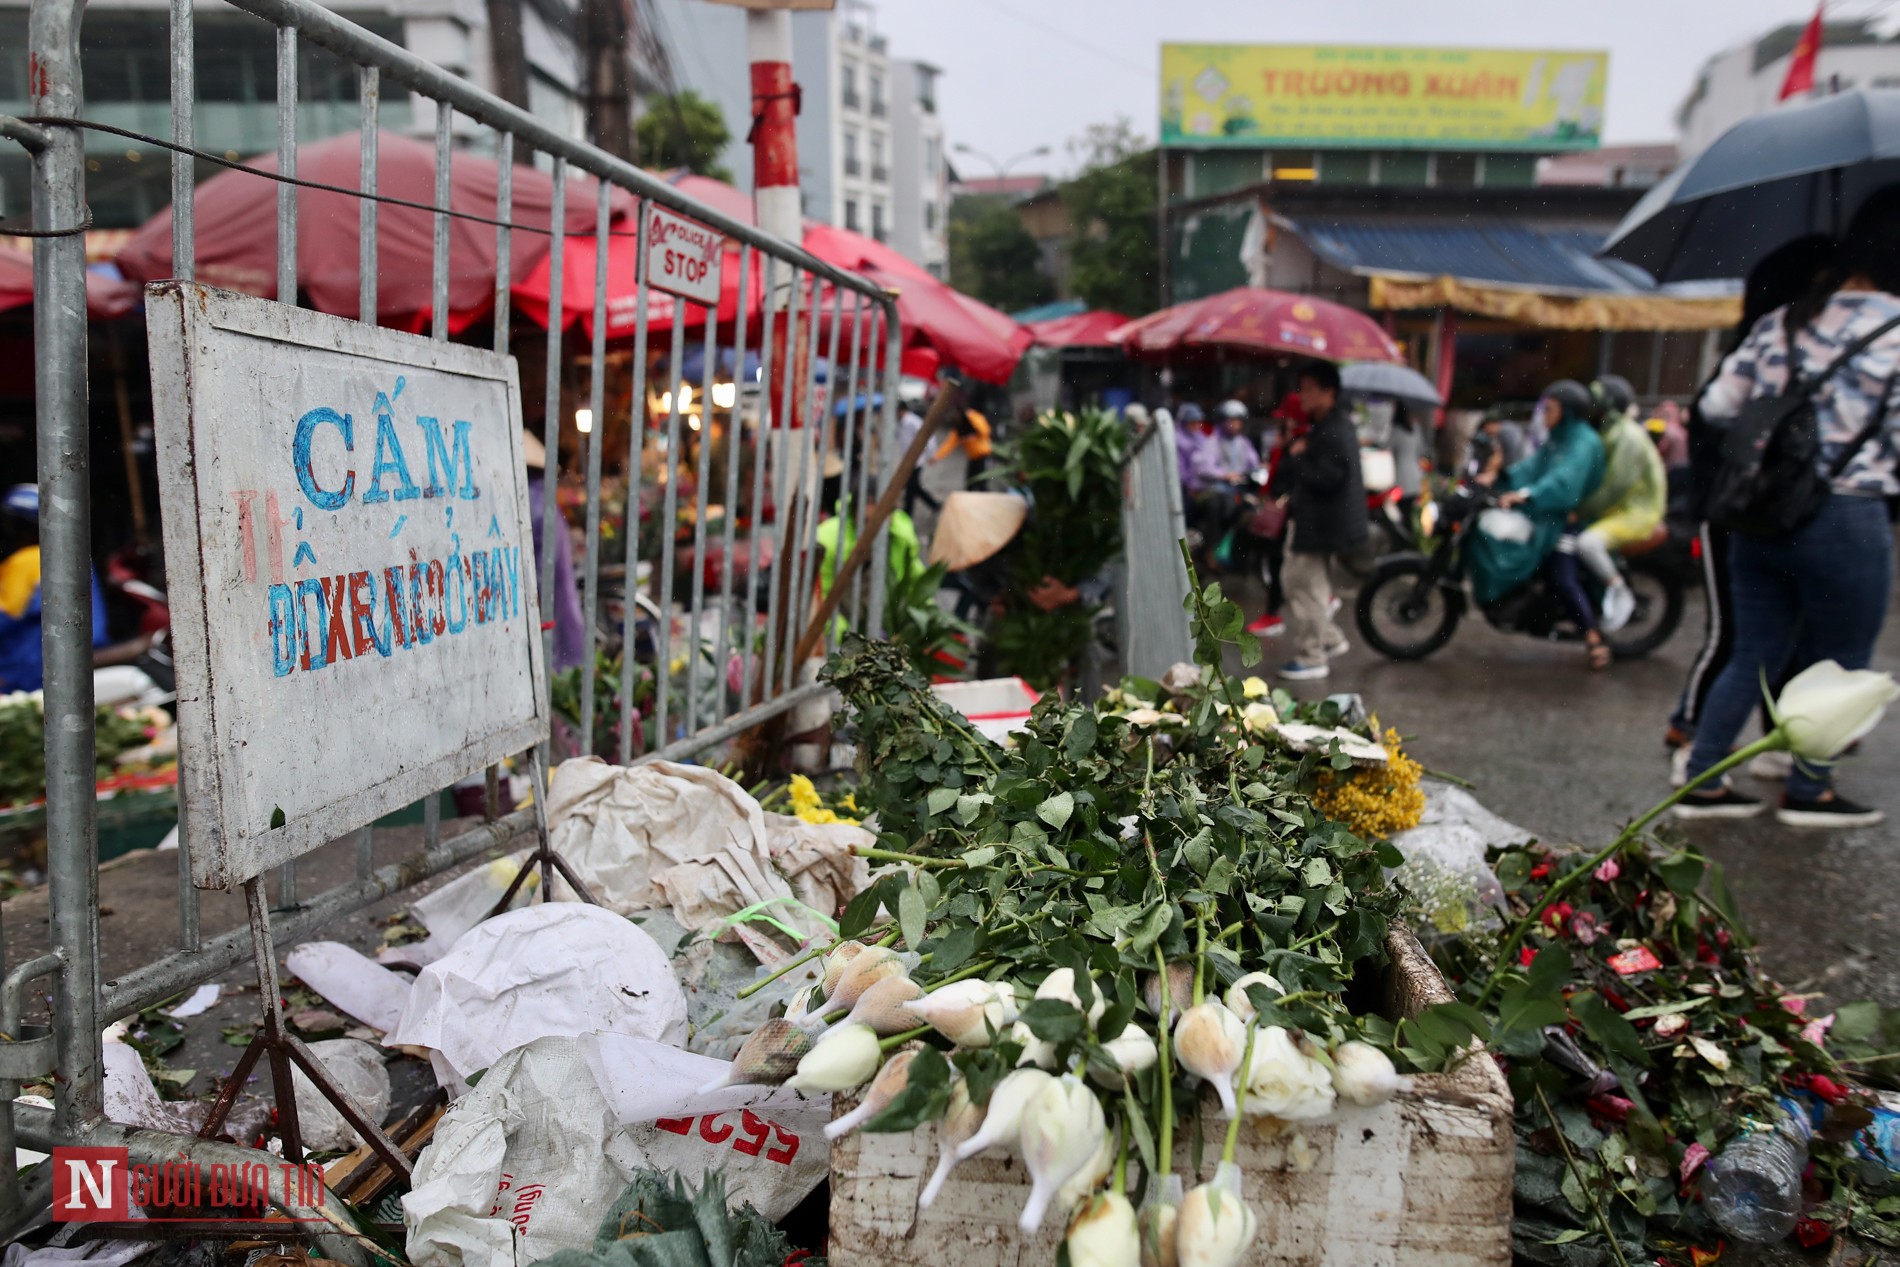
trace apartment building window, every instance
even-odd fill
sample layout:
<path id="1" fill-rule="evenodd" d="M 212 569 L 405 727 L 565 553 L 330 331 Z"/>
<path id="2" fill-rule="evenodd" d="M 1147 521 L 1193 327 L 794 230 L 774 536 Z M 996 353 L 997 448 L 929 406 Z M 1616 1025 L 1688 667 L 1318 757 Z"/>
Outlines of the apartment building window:
<path id="1" fill-rule="evenodd" d="M 875 117 L 883 117 L 886 113 L 884 86 L 884 75 L 879 71 L 872 69 L 869 73 L 869 111 Z"/>
<path id="2" fill-rule="evenodd" d="M 926 231 L 935 232 L 938 226 L 938 207 L 934 201 L 926 201 L 923 205 L 923 220 Z"/>
<path id="3" fill-rule="evenodd" d="M 845 174 L 856 177 L 862 173 L 862 163 L 860 153 L 860 134 L 855 128 L 846 128 L 843 132 L 843 161 Z"/>
<path id="4" fill-rule="evenodd" d="M 890 174 L 886 161 L 886 147 L 885 136 L 881 133 L 872 132 L 870 146 L 871 179 L 875 182 L 888 182 Z"/>
<path id="5" fill-rule="evenodd" d="M 844 204 L 844 227 L 848 230 L 855 232 L 861 231 L 860 218 L 860 207 L 858 201 L 854 198 L 847 198 Z"/>
<path id="6" fill-rule="evenodd" d="M 862 106 L 858 86 L 857 65 L 853 62 L 844 60 L 841 64 L 841 73 L 840 77 L 842 103 L 845 108 L 855 110 Z"/>
<path id="7" fill-rule="evenodd" d="M 873 238 L 880 242 L 886 241 L 888 236 L 886 206 L 882 200 L 873 200 L 871 214 L 872 215 L 871 232 Z"/>
<path id="8" fill-rule="evenodd" d="M 936 83 L 937 73 L 935 69 L 920 63 L 916 67 L 916 78 L 918 94 L 918 105 L 924 114 L 934 114 L 936 110 Z"/>

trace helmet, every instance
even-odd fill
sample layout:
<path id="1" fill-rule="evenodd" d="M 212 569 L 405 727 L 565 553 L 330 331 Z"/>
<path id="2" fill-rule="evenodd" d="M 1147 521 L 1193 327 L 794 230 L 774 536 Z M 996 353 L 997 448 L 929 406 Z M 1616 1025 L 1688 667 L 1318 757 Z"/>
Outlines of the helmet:
<path id="1" fill-rule="evenodd" d="M 1246 406 L 1237 399 L 1229 399 L 1218 406 L 1216 412 L 1221 421 L 1237 418 L 1244 422 L 1249 418 L 1249 412 Z"/>
<path id="2" fill-rule="evenodd" d="M 1556 401 L 1565 416 L 1586 419 L 1593 415 L 1594 403 L 1591 392 L 1575 380 L 1565 379 L 1551 383 L 1544 391 L 1543 398 Z"/>
<path id="3" fill-rule="evenodd" d="M 1614 374 L 1605 374 L 1598 377 L 1591 386 L 1591 394 L 1596 399 L 1599 411 L 1605 419 L 1625 413 L 1634 406 L 1636 397 L 1633 387 L 1625 377 Z"/>
<path id="4" fill-rule="evenodd" d="M 0 512 L 11 518 L 37 522 L 40 509 L 40 493 L 36 484 L 18 484 L 7 489 L 0 501 Z"/>
<path id="5" fill-rule="evenodd" d="M 1201 423 L 1205 421 L 1205 415 L 1201 408 L 1191 401 L 1182 405 L 1177 416 L 1177 420 L 1184 425 Z"/>

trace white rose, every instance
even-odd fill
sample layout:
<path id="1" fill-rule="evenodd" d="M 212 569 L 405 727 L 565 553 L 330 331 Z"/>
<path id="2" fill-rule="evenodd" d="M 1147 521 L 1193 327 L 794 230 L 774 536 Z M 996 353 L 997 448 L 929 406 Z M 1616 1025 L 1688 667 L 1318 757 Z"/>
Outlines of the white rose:
<path id="1" fill-rule="evenodd" d="M 1410 1089 L 1413 1079 L 1399 1075 L 1385 1053 L 1365 1043 L 1350 1041 L 1340 1045 L 1332 1054 L 1334 1065 L 1332 1076 L 1333 1085 L 1338 1094 L 1353 1104 L 1368 1106 L 1382 1103 L 1397 1092 Z"/>
<path id="2" fill-rule="evenodd" d="M 1258 1030 L 1241 1110 L 1249 1116 L 1268 1116 L 1287 1122 L 1317 1121 L 1331 1114 L 1336 1095 L 1331 1074 L 1324 1065 L 1303 1053 L 1287 1030 L 1269 1025 Z"/>
<path id="3" fill-rule="evenodd" d="M 1271 730 L 1279 721 L 1277 712 L 1271 704 L 1260 700 L 1247 705 L 1242 712 L 1242 720 L 1247 732 L 1255 734 L 1262 734 Z"/>
<path id="4" fill-rule="evenodd" d="M 1032 1234 L 1039 1231 L 1046 1211 L 1063 1185 L 1095 1156 L 1106 1134 L 1105 1114 L 1096 1096 L 1078 1077 L 1065 1075 L 1046 1084 L 1024 1109 L 1020 1126 L 1020 1148 L 1033 1186 L 1018 1223 L 1021 1231 Z"/>
<path id="5" fill-rule="evenodd" d="M 1174 1030 L 1174 1050 L 1180 1066 L 1212 1084 L 1227 1114 L 1231 1116 L 1235 1112 L 1234 1076 L 1241 1062 L 1246 1043 L 1246 1026 L 1233 1012 L 1216 1000 L 1187 1008 Z"/>
<path id="6" fill-rule="evenodd" d="M 1071 1267 L 1138 1267 L 1140 1256 L 1135 1212 L 1127 1198 L 1121 1192 L 1099 1193 L 1082 1206 L 1069 1227 L 1066 1242 Z"/>
<path id="7" fill-rule="evenodd" d="M 1252 1021 L 1257 1011 L 1248 992 L 1248 986 L 1262 985 L 1278 996 L 1284 996 L 1285 990 L 1277 980 L 1266 972 L 1257 971 L 1243 975 L 1230 986 L 1224 997 L 1228 1008 L 1244 1021 Z"/>
<path id="8" fill-rule="evenodd" d="M 800 1059 L 796 1073 L 787 1083 L 792 1089 L 809 1094 L 847 1090 L 863 1084 L 877 1072 L 882 1054 L 877 1035 L 868 1025 L 850 1024 L 832 1031 Z"/>
<path id="9" fill-rule="evenodd" d="M 1239 1173 L 1234 1163 L 1221 1161 L 1213 1180 L 1190 1190 L 1181 1203 L 1175 1233 L 1179 1267 L 1233 1267 L 1241 1261 L 1256 1232 L 1256 1215 L 1241 1197 Z"/>
<path id="10" fill-rule="evenodd" d="M 1775 713 L 1794 753 L 1815 761 L 1831 761 L 1850 744 L 1872 730 L 1882 718 L 1887 704 L 1900 695 L 1900 687 L 1889 674 L 1865 670 L 1847 670 L 1831 659 L 1812 665 L 1788 681 L 1775 705 Z"/>

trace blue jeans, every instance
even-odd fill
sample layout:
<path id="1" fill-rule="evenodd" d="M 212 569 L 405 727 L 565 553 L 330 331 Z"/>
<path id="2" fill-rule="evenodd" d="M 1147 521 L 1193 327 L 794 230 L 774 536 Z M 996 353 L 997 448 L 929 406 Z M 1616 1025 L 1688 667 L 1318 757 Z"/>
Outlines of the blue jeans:
<path id="1" fill-rule="evenodd" d="M 1885 506 L 1881 499 L 1835 494 L 1811 522 L 1785 537 L 1766 539 L 1735 535 L 1730 538 L 1729 575 L 1735 631 L 1734 651 L 1709 692 L 1688 767 L 1691 778 L 1725 758 L 1762 695 L 1764 676 L 1773 677 L 1799 648 L 1806 663 L 1791 666 L 1797 670 L 1830 658 L 1848 669 L 1866 669 L 1888 607 L 1894 539 Z M 1798 762 L 1785 787 L 1791 800 L 1812 800 L 1827 792 L 1831 770 Z"/>

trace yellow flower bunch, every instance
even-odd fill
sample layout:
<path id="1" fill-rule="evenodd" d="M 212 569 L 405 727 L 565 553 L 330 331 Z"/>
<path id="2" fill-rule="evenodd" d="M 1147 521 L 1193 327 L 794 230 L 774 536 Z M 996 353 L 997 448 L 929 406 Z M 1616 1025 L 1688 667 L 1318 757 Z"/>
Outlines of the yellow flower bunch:
<path id="1" fill-rule="evenodd" d="M 802 821 L 813 824 L 840 823 L 854 825 L 860 820 L 843 816 L 824 804 L 814 784 L 807 776 L 794 774 L 790 780 L 788 794 L 794 815 Z M 853 796 L 846 796 L 840 804 L 855 813 L 857 808 Z"/>
<path id="2" fill-rule="evenodd" d="M 1381 740 L 1390 758 L 1383 766 L 1339 772 L 1322 770 L 1314 799 L 1315 805 L 1331 819 L 1345 824 L 1366 840 L 1382 839 L 1419 825 L 1425 806 L 1425 796 L 1420 784 L 1423 766 L 1403 753 L 1397 730 L 1388 728 Z"/>

